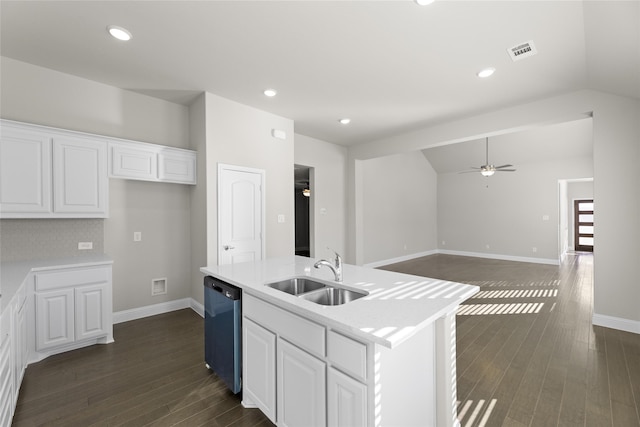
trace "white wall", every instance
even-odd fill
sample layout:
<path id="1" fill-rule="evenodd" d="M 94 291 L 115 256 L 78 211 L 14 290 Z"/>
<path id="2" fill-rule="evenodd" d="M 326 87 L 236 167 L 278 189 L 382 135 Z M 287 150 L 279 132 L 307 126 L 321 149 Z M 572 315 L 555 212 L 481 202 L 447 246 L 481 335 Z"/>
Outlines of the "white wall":
<path id="1" fill-rule="evenodd" d="M 190 268 L 189 221 L 189 186 L 117 180 L 111 179 L 110 184 L 110 218 L 104 220 L 105 252 L 114 259 L 113 273 L 114 311 L 130 309 L 189 296 Z M 3 118 L 73 130 L 185 148 L 189 145 L 188 109 L 183 106 L 3 57 L 1 63 L 0 109 Z M 168 294 L 151 298 L 151 279 L 168 277 Z M 143 241 L 134 245 L 132 240 L 133 231 L 143 231 Z"/>
<path id="2" fill-rule="evenodd" d="M 313 242 L 313 256 L 317 258 L 325 258 L 330 256 L 327 246 L 341 254 L 345 254 L 346 242 L 346 181 L 347 151 L 345 147 L 323 141 L 302 135 L 295 134 L 294 157 L 295 163 L 313 168 L 313 180 L 311 202 L 310 206 L 313 210 L 311 215 Z"/>
<path id="3" fill-rule="evenodd" d="M 367 264 L 396 259 L 437 249 L 437 175 L 423 154 L 419 151 L 367 160 L 362 163 L 363 196 L 363 217 L 364 251 L 363 262 Z"/>
<path id="4" fill-rule="evenodd" d="M 294 180 L 294 170 L 293 121 L 205 92 L 204 99 L 200 98 L 192 105 L 191 112 L 199 116 L 192 119 L 192 127 L 200 127 L 204 124 L 204 134 L 194 135 L 194 145 L 197 144 L 199 155 L 205 158 L 203 179 L 199 179 L 197 188 L 193 191 L 191 205 L 195 210 L 191 215 L 196 223 L 194 233 L 206 234 L 206 263 L 199 266 L 217 265 L 217 166 L 221 163 L 265 170 L 265 190 L 266 204 L 264 237 L 266 245 L 265 257 L 274 257 L 294 254 L 294 202 L 291 192 Z M 192 283 L 192 297 L 203 304 L 203 292 L 201 276 L 196 275 Z M 285 130 L 287 137 L 286 141 L 271 137 L 271 129 Z M 202 251 L 202 242 L 195 239 L 193 248 Z M 278 214 L 284 214 L 285 223 L 277 223 Z M 201 252 L 194 255 L 199 260 L 204 260 Z M 206 215 L 206 221 L 202 221 L 201 215 Z"/>
<path id="5" fill-rule="evenodd" d="M 207 167 L 208 161 L 211 151 L 207 150 L 206 127 L 206 97 L 203 92 L 189 107 L 190 130 L 191 148 L 197 151 L 197 185 L 191 188 L 190 214 L 191 224 L 190 236 L 191 242 L 191 297 L 196 299 L 200 303 L 204 303 L 203 292 L 203 279 L 204 275 L 200 272 L 200 268 L 207 265 L 208 253 L 207 213 L 211 204 L 214 208 L 216 204 L 207 199 L 207 175 L 216 169 Z"/>
<path id="6" fill-rule="evenodd" d="M 536 258 L 546 262 L 557 262 L 559 256 L 558 249 L 559 209 L 558 180 L 567 177 L 589 177 L 593 175 L 592 158 L 552 160 L 543 163 L 519 164 L 515 173 L 497 173 L 490 177 L 483 177 L 479 173 L 467 174 L 448 173 L 438 175 L 438 236 L 439 248 L 451 251 L 498 255 L 508 258 Z"/>

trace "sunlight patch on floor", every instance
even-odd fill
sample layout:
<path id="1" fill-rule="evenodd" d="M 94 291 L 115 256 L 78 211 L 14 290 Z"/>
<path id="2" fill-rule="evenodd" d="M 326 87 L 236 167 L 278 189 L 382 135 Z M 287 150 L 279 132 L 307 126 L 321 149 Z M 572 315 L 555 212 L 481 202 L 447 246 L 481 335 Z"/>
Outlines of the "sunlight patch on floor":
<path id="1" fill-rule="evenodd" d="M 476 402 L 469 400 L 465 401 L 464 405 L 461 405 L 461 402 L 458 402 L 458 409 L 459 407 L 458 418 L 461 426 L 468 427 L 485 427 L 497 402 L 497 399 L 493 399 L 485 406 L 486 400 L 481 399 Z"/>
<path id="2" fill-rule="evenodd" d="M 504 303 L 502 304 L 469 304 L 460 306 L 457 315 L 486 315 L 509 314 L 538 314 L 544 305 L 544 303 Z"/>

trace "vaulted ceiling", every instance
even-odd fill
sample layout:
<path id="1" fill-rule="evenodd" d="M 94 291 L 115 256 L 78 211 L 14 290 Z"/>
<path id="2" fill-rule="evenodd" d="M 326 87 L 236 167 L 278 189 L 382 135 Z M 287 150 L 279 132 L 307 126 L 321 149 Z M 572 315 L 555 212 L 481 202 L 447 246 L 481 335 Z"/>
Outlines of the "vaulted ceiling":
<path id="1" fill-rule="evenodd" d="M 640 1 L 461 1 L 439 0 L 429 6 L 419 6 L 410 0 L 367 1 L 1 1 L 1 54 L 3 56 L 187 105 L 199 92 L 206 91 L 295 120 L 296 132 L 341 145 L 356 144 L 454 119 L 571 91 L 588 88 L 640 99 Z M 538 54 L 513 62 L 506 49 L 532 40 Z M 125 27 L 134 35 L 130 42 L 120 42 L 107 35 L 106 27 L 112 24 Z M 495 75 L 480 80 L 475 74 L 484 67 L 495 67 Z M 262 94 L 265 88 L 276 88 L 278 95 L 269 99 Z M 348 126 L 337 122 L 342 117 L 352 118 Z"/>

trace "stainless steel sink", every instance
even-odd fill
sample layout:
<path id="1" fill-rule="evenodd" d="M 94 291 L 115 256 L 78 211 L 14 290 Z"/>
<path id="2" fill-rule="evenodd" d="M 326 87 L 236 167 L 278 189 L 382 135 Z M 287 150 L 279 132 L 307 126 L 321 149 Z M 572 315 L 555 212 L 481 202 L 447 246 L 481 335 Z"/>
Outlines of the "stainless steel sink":
<path id="1" fill-rule="evenodd" d="M 300 298 L 322 305 L 332 306 L 344 304 L 366 296 L 367 293 L 350 290 L 342 288 L 324 287 L 326 288 L 300 295 Z"/>
<path id="2" fill-rule="evenodd" d="M 326 287 L 327 285 L 321 282 L 316 281 L 308 278 L 294 278 L 272 283 L 266 284 L 266 286 L 285 292 L 294 295 L 299 295 Z"/>

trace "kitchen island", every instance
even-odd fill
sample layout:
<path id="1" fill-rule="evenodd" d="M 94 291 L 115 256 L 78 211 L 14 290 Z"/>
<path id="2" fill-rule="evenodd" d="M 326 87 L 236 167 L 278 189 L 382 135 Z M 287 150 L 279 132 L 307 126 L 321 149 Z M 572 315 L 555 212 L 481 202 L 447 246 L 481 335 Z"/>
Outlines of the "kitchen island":
<path id="1" fill-rule="evenodd" d="M 373 426 L 459 426 L 456 415 L 455 316 L 459 304 L 477 292 L 476 286 L 349 265 L 343 265 L 343 282 L 335 283 L 331 270 L 314 268 L 315 259 L 292 256 L 245 263 L 204 267 L 201 272 L 243 288 L 243 406 L 260 408 L 274 423 L 293 427 L 314 425 Z M 312 278 L 328 285 L 367 293 L 365 297 L 340 305 L 328 307 L 264 285 L 295 277 Z"/>

